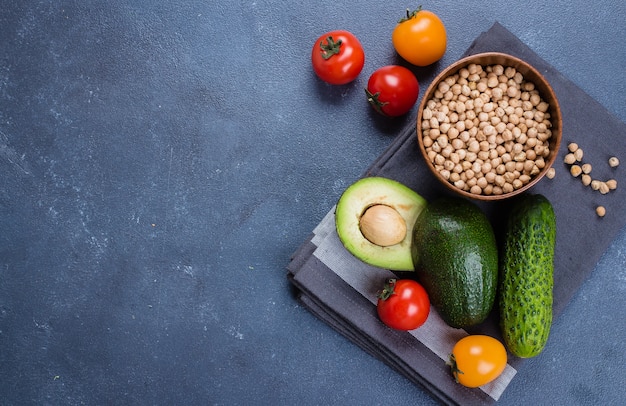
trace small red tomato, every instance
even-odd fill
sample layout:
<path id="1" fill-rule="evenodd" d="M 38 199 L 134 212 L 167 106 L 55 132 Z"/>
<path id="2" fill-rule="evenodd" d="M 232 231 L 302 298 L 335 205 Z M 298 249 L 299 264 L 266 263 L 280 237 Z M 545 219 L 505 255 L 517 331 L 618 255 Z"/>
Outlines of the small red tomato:
<path id="1" fill-rule="evenodd" d="M 408 69 L 404 67 L 395 65 L 390 65 L 379 68 L 370 76 L 366 91 L 368 101 L 376 111 L 384 115 L 391 117 L 401 116 L 409 112 L 415 104 L 419 95 L 419 84 L 414 74 Z"/>
<path id="2" fill-rule="evenodd" d="M 319 78 L 328 83 L 335 85 L 340 85 L 349 83 L 356 79 L 362 70 L 365 59 L 364 51 L 360 42 L 352 33 L 344 30 L 335 30 L 327 33 L 318 38 L 313 47 L 311 57 L 313 68 Z"/>
<path id="3" fill-rule="evenodd" d="M 428 317 L 430 308 L 430 303 L 428 295 L 426 291 L 418 282 L 408 279 L 397 280 L 392 278 L 387 281 L 383 289 L 378 296 L 377 311 L 379 316 L 383 323 L 392 328 L 399 330 L 412 330 L 417 328 L 424 324 Z"/>
<path id="4" fill-rule="evenodd" d="M 507 355 L 504 345 L 498 340 L 492 337 L 484 335 L 470 335 L 463 338 L 456 343 L 450 356 L 450 363 L 455 380 L 459 383 L 467 387 L 478 387 L 486 384 L 497 378 L 505 369 L 507 362 Z"/>

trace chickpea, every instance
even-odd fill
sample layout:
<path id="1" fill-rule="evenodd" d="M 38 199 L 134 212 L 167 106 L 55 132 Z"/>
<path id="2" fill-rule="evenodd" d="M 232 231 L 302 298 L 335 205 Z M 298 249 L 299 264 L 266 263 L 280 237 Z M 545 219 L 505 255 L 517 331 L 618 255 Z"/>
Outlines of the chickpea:
<path id="1" fill-rule="evenodd" d="M 531 95 L 529 101 L 531 102 L 534 107 L 538 106 L 541 101 L 541 98 L 537 92 L 536 92 L 532 94 Z"/>
<path id="2" fill-rule="evenodd" d="M 458 137 L 454 137 L 451 142 L 452 147 L 456 150 L 458 150 L 464 147 L 465 146 L 465 142 L 463 142 L 463 140 L 457 136 Z"/>
<path id="3" fill-rule="evenodd" d="M 478 141 L 474 139 L 474 140 L 469 143 L 468 148 L 467 148 L 469 152 L 473 152 L 475 153 L 479 151 L 480 149 L 480 145 Z"/>
<path id="4" fill-rule="evenodd" d="M 577 161 L 582 161 L 584 155 L 583 150 L 579 148 L 575 152 L 574 150 L 574 155 Z"/>
<path id="5" fill-rule="evenodd" d="M 509 86 L 506 91 L 506 95 L 511 98 L 516 98 L 518 94 L 518 90 L 517 87 L 513 86 Z"/>
<path id="6" fill-rule="evenodd" d="M 609 190 L 613 190 L 617 189 L 617 181 L 614 179 L 610 179 L 605 182 Z"/>
<path id="7" fill-rule="evenodd" d="M 534 167 L 535 165 L 533 161 L 529 160 L 528 160 L 523 163 L 524 166 L 523 171 L 525 173 L 530 173 Z M 551 169 L 553 169 L 552 167 Z"/>
<path id="8" fill-rule="evenodd" d="M 544 101 L 541 101 L 537 106 L 537 110 L 538 110 L 545 113 L 546 112 L 547 112 L 549 108 L 549 104 Z"/>
<path id="9" fill-rule="evenodd" d="M 510 161 L 505 164 L 504 165 L 504 173 L 510 173 L 516 170 L 516 164 L 514 161 Z"/>
<path id="10" fill-rule="evenodd" d="M 477 160 L 481 161 L 482 162 L 489 160 L 491 155 L 491 150 L 487 150 L 489 151 L 479 151 L 477 155 Z"/>
<path id="11" fill-rule="evenodd" d="M 483 162 L 481 166 L 481 168 L 480 172 L 484 175 L 492 171 L 492 166 L 491 162 Z"/>
<path id="12" fill-rule="evenodd" d="M 605 194 L 609 193 L 610 189 L 606 182 L 601 182 L 599 186 L 599 190 L 601 194 Z"/>
<path id="13" fill-rule="evenodd" d="M 597 190 L 601 189 L 600 188 L 601 181 L 597 180 L 592 180 L 590 184 L 592 189 L 597 191 Z"/>
<path id="14" fill-rule="evenodd" d="M 564 163 L 568 164 L 570 165 L 575 163 L 576 161 L 576 159 L 573 153 L 568 153 L 564 158 Z"/>
<path id="15" fill-rule="evenodd" d="M 446 158 L 441 154 L 437 154 L 434 161 L 435 165 L 439 165 L 441 166 L 446 162 Z"/>
<path id="16" fill-rule="evenodd" d="M 546 164 L 544 159 L 541 157 L 539 157 L 535 162 L 536 166 L 540 169 L 542 169 L 544 168 Z"/>
<path id="17" fill-rule="evenodd" d="M 492 90 L 492 98 L 496 101 L 500 100 L 502 99 L 504 95 L 504 91 L 501 88 L 497 87 Z"/>
<path id="18" fill-rule="evenodd" d="M 448 129 L 447 134 L 449 139 L 453 140 L 457 138 L 459 134 L 459 130 L 455 127 L 452 127 Z"/>

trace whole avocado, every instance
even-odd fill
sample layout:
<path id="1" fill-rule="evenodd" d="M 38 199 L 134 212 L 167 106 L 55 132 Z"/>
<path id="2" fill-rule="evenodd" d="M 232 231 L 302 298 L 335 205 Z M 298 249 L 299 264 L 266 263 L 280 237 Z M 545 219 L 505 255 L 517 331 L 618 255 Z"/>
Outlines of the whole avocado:
<path id="1" fill-rule="evenodd" d="M 417 219 L 413 231 L 412 248 L 411 252 L 415 267 L 417 280 L 427 289 L 432 304 L 446 323 L 455 328 L 462 328 L 478 324 L 485 320 L 492 308 L 495 300 L 498 278 L 498 250 L 495 236 L 491 224 L 479 207 L 464 198 L 444 197 L 433 201 L 428 205 Z"/>

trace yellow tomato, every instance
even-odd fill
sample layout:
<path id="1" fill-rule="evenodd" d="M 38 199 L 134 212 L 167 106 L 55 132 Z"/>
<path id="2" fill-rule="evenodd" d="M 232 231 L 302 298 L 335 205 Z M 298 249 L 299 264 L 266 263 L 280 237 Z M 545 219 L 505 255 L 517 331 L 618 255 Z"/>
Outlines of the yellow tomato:
<path id="1" fill-rule="evenodd" d="M 419 66 L 427 66 L 437 61 L 442 58 L 446 50 L 447 42 L 447 36 L 445 26 L 439 17 L 432 12 L 425 10 L 419 9 L 411 13 L 407 9 L 407 16 L 398 23 L 392 34 L 392 42 L 394 47 L 399 55 L 411 64 Z"/>
<path id="2" fill-rule="evenodd" d="M 481 386 L 490 382 L 497 378 L 505 369 L 507 362 L 507 354 L 504 345 L 499 341 L 492 337 L 484 335 L 469 335 L 458 341 L 453 348 L 450 358 L 450 362 L 455 380 L 464 386 L 472 388 Z"/>

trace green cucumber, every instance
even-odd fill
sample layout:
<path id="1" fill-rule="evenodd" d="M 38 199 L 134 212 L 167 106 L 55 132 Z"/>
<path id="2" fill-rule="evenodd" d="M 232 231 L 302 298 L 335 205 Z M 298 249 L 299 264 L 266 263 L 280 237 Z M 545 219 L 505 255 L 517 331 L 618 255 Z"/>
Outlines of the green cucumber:
<path id="1" fill-rule="evenodd" d="M 547 342 L 552 322 L 554 254 L 556 239 L 556 217 L 552 206 L 548 199 L 539 194 L 524 194 L 514 203 L 508 216 L 501 254 L 499 284 L 499 305 L 501 329 L 505 344 L 511 353 L 519 357 L 526 358 L 533 357 L 541 353 Z"/>

